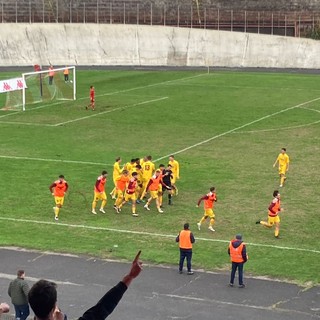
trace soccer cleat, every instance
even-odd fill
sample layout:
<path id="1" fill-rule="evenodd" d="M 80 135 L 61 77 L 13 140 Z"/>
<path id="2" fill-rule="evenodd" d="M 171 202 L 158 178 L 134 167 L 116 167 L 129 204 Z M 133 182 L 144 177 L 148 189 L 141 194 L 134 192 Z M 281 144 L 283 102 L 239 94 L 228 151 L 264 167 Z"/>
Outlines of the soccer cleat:
<path id="1" fill-rule="evenodd" d="M 150 209 L 147 203 L 146 205 L 145 203 L 144 208 L 149 211 L 150 211 Z"/>
<path id="2" fill-rule="evenodd" d="M 139 204 L 142 202 L 138 199 L 137 201 L 136 199 L 136 203 Z"/>
<path id="3" fill-rule="evenodd" d="M 192 271 L 188 271 L 187 274 L 189 275 L 193 275 L 195 273 Z"/>
<path id="4" fill-rule="evenodd" d="M 260 224 L 260 220 L 259 220 L 254 223 L 256 224 Z"/>
<path id="5" fill-rule="evenodd" d="M 281 185 L 280 183 L 279 187 L 283 187 L 282 183 Z"/>
<path id="6" fill-rule="evenodd" d="M 182 274 L 184 272 L 181 270 L 179 270 L 179 274 Z"/>
<path id="7" fill-rule="evenodd" d="M 215 228 L 214 230 L 212 226 L 209 226 L 208 229 L 213 232 L 215 231 Z"/>
<path id="8" fill-rule="evenodd" d="M 241 284 L 240 286 L 239 284 L 239 288 L 245 288 L 245 284 Z"/>
<path id="9" fill-rule="evenodd" d="M 274 237 L 277 239 L 281 239 L 279 235 Z"/>
<path id="10" fill-rule="evenodd" d="M 119 213 L 119 210 L 117 206 L 115 204 L 113 207 L 116 212 Z"/>
<path id="11" fill-rule="evenodd" d="M 100 208 L 99 211 L 103 213 L 106 213 L 103 208 Z"/>
<path id="12" fill-rule="evenodd" d="M 200 231 L 201 229 L 201 224 L 199 223 L 197 223 L 198 230 Z"/>
<path id="13" fill-rule="evenodd" d="M 160 207 L 158 210 L 159 213 L 163 213 L 165 211 L 161 210 L 161 209 Z"/>
<path id="14" fill-rule="evenodd" d="M 234 286 L 233 283 L 229 283 L 228 285 L 229 287 L 233 287 Z"/>
<path id="15" fill-rule="evenodd" d="M 140 215 L 136 213 L 133 213 L 132 216 L 134 217 L 138 217 Z"/>
<path id="16" fill-rule="evenodd" d="M 54 220 L 55 219 L 57 222 L 59 220 L 58 216 L 55 216 Z"/>
<path id="17" fill-rule="evenodd" d="M 91 212 L 93 212 L 91 213 L 96 215 L 98 213 L 93 209 Z"/>

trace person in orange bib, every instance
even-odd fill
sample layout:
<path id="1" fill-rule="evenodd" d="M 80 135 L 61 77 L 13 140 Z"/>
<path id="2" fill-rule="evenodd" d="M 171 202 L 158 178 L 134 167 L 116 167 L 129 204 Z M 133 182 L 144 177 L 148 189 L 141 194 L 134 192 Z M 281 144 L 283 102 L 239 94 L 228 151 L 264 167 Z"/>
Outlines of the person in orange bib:
<path id="1" fill-rule="evenodd" d="M 87 111 L 90 107 L 94 112 L 95 108 L 95 90 L 94 86 L 91 85 L 90 88 L 90 103 L 87 107 L 86 105 L 86 109 Z"/>
<path id="2" fill-rule="evenodd" d="M 53 83 L 53 79 L 55 74 L 54 69 L 52 65 L 50 65 L 49 70 L 49 85 L 52 85 Z"/>
<path id="3" fill-rule="evenodd" d="M 150 211 L 149 205 L 154 198 L 156 202 L 157 209 L 159 213 L 163 213 L 163 211 L 160 207 L 159 191 L 159 187 L 162 182 L 161 183 L 162 176 L 161 172 L 158 168 L 155 173 L 151 178 L 149 181 L 149 182 L 146 187 L 146 192 L 150 191 L 150 197 L 144 207 L 146 210 Z"/>
<path id="4" fill-rule="evenodd" d="M 192 232 L 189 229 L 189 223 L 184 223 L 184 228 L 179 234 L 176 238 L 176 242 L 180 243 L 179 244 L 180 254 L 179 269 L 179 273 L 182 274 L 183 272 L 183 268 L 185 257 L 187 261 L 187 272 L 188 276 L 193 274 L 191 262 L 192 260 L 192 247 L 194 242 L 195 244 L 195 239 Z"/>
<path id="5" fill-rule="evenodd" d="M 54 197 L 55 203 L 56 204 L 53 208 L 55 216 L 55 220 L 58 221 L 59 219 L 59 213 L 64 203 L 64 198 L 65 194 L 67 191 L 69 186 L 64 177 L 64 175 L 59 175 L 59 179 L 54 182 L 50 185 L 49 189 L 51 193 Z"/>
<path id="6" fill-rule="evenodd" d="M 114 204 L 114 208 L 117 213 L 119 213 L 121 210 L 120 206 L 122 203 L 124 198 L 124 194 L 130 179 L 129 177 L 129 173 L 127 170 L 123 170 L 122 174 L 116 179 L 116 200 Z"/>
<path id="7" fill-rule="evenodd" d="M 92 204 L 92 212 L 93 214 L 97 214 L 97 212 L 95 210 L 97 203 L 100 199 L 102 201 L 101 206 L 99 210 L 100 212 L 105 213 L 104 208 L 106 206 L 107 202 L 107 198 L 105 190 L 105 186 L 107 179 L 107 171 L 103 170 L 101 174 L 97 179 L 94 188 L 94 198 Z"/>
<path id="8" fill-rule="evenodd" d="M 245 288 L 245 284 L 243 282 L 243 267 L 244 263 L 248 260 L 248 256 L 246 250 L 246 246 L 242 240 L 242 236 L 241 234 L 237 234 L 235 238 L 236 239 L 231 240 L 229 244 L 228 251 L 232 264 L 231 276 L 229 286 L 232 287 L 234 286 L 234 282 L 236 271 L 238 270 L 239 289 L 240 288 Z"/>
<path id="9" fill-rule="evenodd" d="M 210 187 L 210 192 L 202 197 L 198 200 L 197 206 L 198 208 L 202 200 L 204 200 L 204 214 L 200 221 L 197 224 L 199 232 L 201 228 L 201 225 L 209 216 L 210 220 L 208 229 L 214 232 L 213 226 L 215 222 L 215 215 L 213 210 L 214 206 L 214 204 L 217 200 L 215 189 L 215 187 Z"/>
<path id="10" fill-rule="evenodd" d="M 283 208 L 281 208 L 280 194 L 278 190 L 273 191 L 273 197 L 274 197 L 268 208 L 268 219 L 269 220 L 265 221 L 260 220 L 256 221 L 256 224 L 260 224 L 268 228 L 271 228 L 274 224 L 275 226 L 275 232 L 274 234 L 276 239 L 279 239 L 280 225 L 280 219 L 279 215 L 278 215 L 280 211 L 283 211 Z"/>

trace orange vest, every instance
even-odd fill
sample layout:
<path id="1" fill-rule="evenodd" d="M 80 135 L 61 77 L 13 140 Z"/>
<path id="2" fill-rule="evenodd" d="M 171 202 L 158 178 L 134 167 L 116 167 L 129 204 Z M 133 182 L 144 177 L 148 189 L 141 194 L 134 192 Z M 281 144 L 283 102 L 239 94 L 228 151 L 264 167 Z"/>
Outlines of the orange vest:
<path id="1" fill-rule="evenodd" d="M 55 186 L 54 187 L 54 196 L 59 197 L 63 197 L 67 188 L 66 185 L 66 183 L 67 182 L 58 180 L 54 182 Z"/>
<path id="2" fill-rule="evenodd" d="M 127 182 L 129 181 L 129 177 L 127 176 L 121 175 L 117 180 L 116 186 L 118 190 L 124 191 L 126 187 Z"/>
<path id="3" fill-rule="evenodd" d="M 64 71 L 64 75 L 69 75 L 69 69 L 65 69 Z"/>
<path id="4" fill-rule="evenodd" d="M 275 217 L 277 216 L 279 211 L 280 211 L 280 199 L 277 199 L 277 201 L 272 208 L 272 210 L 276 213 L 274 213 L 269 210 L 268 215 L 271 217 Z"/>
<path id="5" fill-rule="evenodd" d="M 192 245 L 190 237 L 191 233 L 191 231 L 189 230 L 182 230 L 179 235 L 179 247 L 182 249 L 192 249 Z"/>
<path id="6" fill-rule="evenodd" d="M 95 184 L 95 191 L 98 192 L 103 192 L 105 187 L 106 179 L 107 178 L 102 176 L 102 175 L 100 176 L 99 176 L 97 180 L 99 181 L 98 188 L 97 188 Z"/>
<path id="7" fill-rule="evenodd" d="M 135 193 L 135 190 L 137 185 L 137 181 L 134 179 L 130 179 L 126 192 L 128 193 L 126 194 L 131 194 Z"/>
<path id="8" fill-rule="evenodd" d="M 244 243 L 242 243 L 236 248 L 234 248 L 231 241 L 229 245 L 230 253 L 230 257 L 232 262 L 234 262 L 239 263 L 244 262 L 242 255 L 242 251 L 243 249 Z"/>
<path id="9" fill-rule="evenodd" d="M 149 186 L 149 190 L 152 191 L 157 191 L 159 188 L 160 181 L 162 177 L 162 176 L 160 173 L 158 177 L 155 176 L 151 178 L 152 182 L 153 183 Z"/>
<path id="10" fill-rule="evenodd" d="M 216 194 L 214 193 L 210 194 L 210 193 L 207 194 L 208 198 L 209 199 L 205 199 L 204 202 L 204 209 L 213 209 L 215 200 L 216 200 Z"/>

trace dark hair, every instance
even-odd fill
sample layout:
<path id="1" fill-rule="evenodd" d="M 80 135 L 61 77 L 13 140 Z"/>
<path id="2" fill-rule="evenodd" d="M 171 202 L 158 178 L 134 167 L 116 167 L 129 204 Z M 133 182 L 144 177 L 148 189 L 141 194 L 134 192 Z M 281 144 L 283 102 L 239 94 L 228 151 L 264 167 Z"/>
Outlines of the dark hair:
<path id="1" fill-rule="evenodd" d="M 59 175 L 59 179 L 60 178 L 64 179 L 65 178 L 64 175 Z"/>
<path id="2" fill-rule="evenodd" d="M 184 230 L 188 230 L 189 228 L 189 223 L 185 223 L 184 226 Z"/>
<path id="3" fill-rule="evenodd" d="M 47 319 L 49 314 L 55 306 L 57 299 L 56 284 L 52 282 L 45 280 L 40 280 L 34 284 L 30 290 L 28 294 L 28 300 L 31 307 L 36 316 L 41 319 Z"/>
<path id="4" fill-rule="evenodd" d="M 273 195 L 273 197 L 276 197 L 279 193 L 279 191 L 278 190 L 274 190 Z"/>
<path id="5" fill-rule="evenodd" d="M 173 155 L 168 156 L 174 158 L 174 155 Z"/>
<path id="6" fill-rule="evenodd" d="M 283 149 L 286 153 L 286 148 L 282 148 L 282 151 Z"/>
<path id="7" fill-rule="evenodd" d="M 160 168 L 161 167 L 165 167 L 165 165 L 164 164 L 160 164 L 159 167 Z"/>
<path id="8" fill-rule="evenodd" d="M 168 164 L 167 167 L 171 167 L 172 169 L 172 165 L 170 164 Z"/>
<path id="9" fill-rule="evenodd" d="M 136 161 L 135 157 L 134 159 L 133 157 L 130 162 L 132 163 Z"/>
<path id="10" fill-rule="evenodd" d="M 117 162 L 122 159 L 120 158 L 122 157 L 118 157 L 114 160 Z"/>
<path id="11" fill-rule="evenodd" d="M 212 193 L 215 189 L 215 187 L 211 187 L 210 190 Z"/>
<path id="12" fill-rule="evenodd" d="M 138 175 L 138 173 L 137 172 L 133 172 L 132 175 L 133 177 Z"/>
<path id="13" fill-rule="evenodd" d="M 17 276 L 20 277 L 25 273 L 25 271 L 21 269 L 17 271 Z"/>
<path id="14" fill-rule="evenodd" d="M 152 158 L 152 156 L 150 154 L 148 157 L 147 155 L 147 160 L 151 160 Z"/>
<path id="15" fill-rule="evenodd" d="M 108 171 L 104 170 L 102 171 L 102 175 L 104 175 L 108 173 L 106 172 Z"/>
<path id="16" fill-rule="evenodd" d="M 136 167 L 137 169 L 141 169 L 142 168 L 140 164 L 137 164 Z"/>

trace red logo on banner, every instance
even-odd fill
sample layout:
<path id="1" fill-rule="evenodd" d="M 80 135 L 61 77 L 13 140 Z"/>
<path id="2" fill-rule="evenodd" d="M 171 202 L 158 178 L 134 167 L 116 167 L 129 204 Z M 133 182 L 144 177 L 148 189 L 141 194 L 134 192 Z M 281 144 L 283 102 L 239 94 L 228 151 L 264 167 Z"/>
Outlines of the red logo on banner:
<path id="1" fill-rule="evenodd" d="M 6 91 L 12 90 L 11 89 L 10 85 L 6 82 L 4 82 L 3 86 L 3 90 Z"/>
<path id="2" fill-rule="evenodd" d="M 17 80 L 17 88 L 23 88 L 23 82 L 21 80 Z"/>

